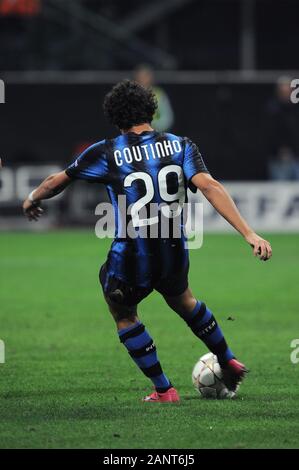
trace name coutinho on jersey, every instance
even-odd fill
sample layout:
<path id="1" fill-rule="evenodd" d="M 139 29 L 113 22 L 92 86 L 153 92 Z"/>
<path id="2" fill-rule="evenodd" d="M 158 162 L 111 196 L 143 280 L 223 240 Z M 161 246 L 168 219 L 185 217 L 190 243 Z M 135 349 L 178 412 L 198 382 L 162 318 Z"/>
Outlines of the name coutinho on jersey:
<path id="1" fill-rule="evenodd" d="M 179 140 L 163 140 L 165 141 L 148 144 L 137 146 L 126 147 L 121 150 L 114 150 L 114 156 L 117 166 L 122 166 L 124 162 L 130 164 L 134 161 L 139 162 L 143 160 L 158 159 L 170 156 L 182 151 L 181 144 Z"/>

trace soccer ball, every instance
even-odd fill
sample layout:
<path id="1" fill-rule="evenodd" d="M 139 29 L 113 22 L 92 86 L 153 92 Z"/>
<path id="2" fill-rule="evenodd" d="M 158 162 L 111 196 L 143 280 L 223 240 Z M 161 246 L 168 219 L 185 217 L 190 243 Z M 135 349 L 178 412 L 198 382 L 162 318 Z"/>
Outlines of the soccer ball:
<path id="1" fill-rule="evenodd" d="M 198 391 L 203 398 L 217 399 L 234 398 L 235 394 L 234 392 L 228 390 L 222 381 L 222 373 L 217 357 L 212 353 L 207 353 L 198 360 L 193 369 L 192 374 L 192 381 L 196 390 Z"/>

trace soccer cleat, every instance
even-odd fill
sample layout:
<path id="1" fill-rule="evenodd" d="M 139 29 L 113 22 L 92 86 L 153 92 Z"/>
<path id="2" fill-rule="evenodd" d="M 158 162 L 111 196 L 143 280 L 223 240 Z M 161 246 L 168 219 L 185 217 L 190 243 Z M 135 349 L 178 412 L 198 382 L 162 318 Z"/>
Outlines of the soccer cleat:
<path id="1" fill-rule="evenodd" d="M 229 391 L 236 392 L 240 384 L 245 377 L 246 373 L 250 371 L 240 362 L 233 358 L 234 359 L 230 359 L 224 367 L 222 367 L 222 379 L 225 385 Z"/>
<path id="2" fill-rule="evenodd" d="M 162 403 L 179 402 L 180 398 L 178 393 L 175 388 L 172 387 L 163 393 L 158 393 L 160 392 L 155 391 L 151 394 L 143 398 L 142 401 L 147 402 L 157 402 Z"/>

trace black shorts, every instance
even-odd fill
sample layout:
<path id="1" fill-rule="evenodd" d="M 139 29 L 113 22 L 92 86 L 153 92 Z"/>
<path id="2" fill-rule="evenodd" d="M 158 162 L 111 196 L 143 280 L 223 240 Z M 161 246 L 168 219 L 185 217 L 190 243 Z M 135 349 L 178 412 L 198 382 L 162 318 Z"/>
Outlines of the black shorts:
<path id="1" fill-rule="evenodd" d="M 99 275 L 100 282 L 105 296 L 111 300 L 121 305 L 130 306 L 134 306 L 141 302 L 145 298 L 154 290 L 158 291 L 162 295 L 171 297 L 180 295 L 188 288 L 188 281 L 189 261 L 183 269 L 176 273 L 171 274 L 166 278 L 161 278 L 153 279 L 153 281 L 149 287 L 144 287 L 135 285 L 131 285 L 116 277 L 108 272 L 106 263 L 101 267 Z"/>

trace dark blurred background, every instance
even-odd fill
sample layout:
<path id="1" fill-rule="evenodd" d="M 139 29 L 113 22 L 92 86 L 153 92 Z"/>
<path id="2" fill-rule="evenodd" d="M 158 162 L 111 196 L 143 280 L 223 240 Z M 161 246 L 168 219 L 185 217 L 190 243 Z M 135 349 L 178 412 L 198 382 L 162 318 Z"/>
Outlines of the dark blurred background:
<path id="1" fill-rule="evenodd" d="M 10 214 L 22 197 L 49 169 L 62 168 L 88 145 L 107 136 L 112 137 L 118 132 L 107 124 L 102 113 L 102 99 L 111 85 L 125 77 L 134 77 L 147 86 L 154 86 L 159 102 L 159 112 L 155 120 L 155 128 L 191 137 L 198 144 L 212 174 L 220 180 L 253 181 L 277 180 L 287 182 L 299 182 L 299 106 L 291 102 L 291 81 L 299 76 L 299 57 L 296 48 L 299 37 L 299 2 L 295 0 L 154 0 L 150 2 L 111 0 L 0 0 L 0 78 L 5 82 L 5 104 L 0 105 L 0 148 L 3 165 L 0 187 L 0 207 L 2 214 Z M 89 190 L 91 205 L 95 200 L 93 190 Z M 7 219 L 0 227 L 7 227 Z"/>
<path id="2" fill-rule="evenodd" d="M 0 65 L 2 70 L 127 70 L 143 60 L 159 69 L 202 70 L 237 70 L 244 67 L 262 70 L 279 70 L 298 69 L 298 59 L 295 46 L 298 40 L 298 1 L 294 0 L 162 0 L 158 1 L 122 0 L 0 0 L 1 28 Z"/>

